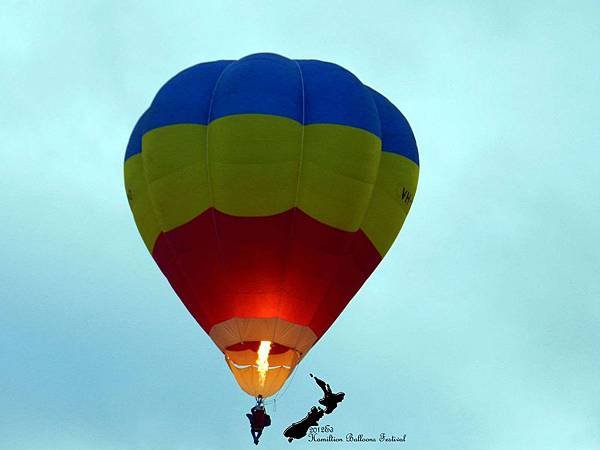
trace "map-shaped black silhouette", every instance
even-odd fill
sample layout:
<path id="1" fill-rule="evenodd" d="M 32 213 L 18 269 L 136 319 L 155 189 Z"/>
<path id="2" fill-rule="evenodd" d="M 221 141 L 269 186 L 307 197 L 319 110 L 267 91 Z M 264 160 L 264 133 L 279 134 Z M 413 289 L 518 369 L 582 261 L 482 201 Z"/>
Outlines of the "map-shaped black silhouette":
<path id="1" fill-rule="evenodd" d="M 284 435 L 290 443 L 295 439 L 300 439 L 306 436 L 310 427 L 318 426 L 318 420 L 322 418 L 325 413 L 323 409 L 319 408 L 313 406 L 304 418 L 299 421 L 294 423 L 284 430 Z"/>
<path id="2" fill-rule="evenodd" d="M 290 443 L 295 439 L 300 439 L 306 436 L 310 428 L 314 426 L 318 426 L 318 421 L 326 414 L 330 414 L 345 397 L 345 393 L 343 392 L 333 393 L 329 385 L 324 381 L 315 376 L 311 373 L 310 375 L 321 389 L 325 395 L 318 402 L 325 407 L 325 410 L 319 407 L 313 406 L 304 418 L 299 421 L 294 423 L 284 430 L 284 435 Z"/>
<path id="3" fill-rule="evenodd" d="M 324 394 L 323 398 L 319 399 L 318 403 L 325 407 L 325 414 L 329 414 L 337 407 L 338 403 L 342 402 L 345 396 L 344 392 L 333 393 L 329 385 L 324 381 L 315 376 L 311 372 L 310 376 L 314 378 L 317 384 L 322 390 Z"/>

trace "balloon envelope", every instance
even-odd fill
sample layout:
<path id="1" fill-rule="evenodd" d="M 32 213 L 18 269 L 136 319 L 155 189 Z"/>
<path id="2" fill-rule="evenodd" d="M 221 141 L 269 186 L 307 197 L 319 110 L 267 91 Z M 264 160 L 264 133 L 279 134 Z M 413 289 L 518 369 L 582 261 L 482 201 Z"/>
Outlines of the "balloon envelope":
<path id="1" fill-rule="evenodd" d="M 190 313 L 218 346 L 241 388 L 250 395 L 270 396 L 277 392 L 301 359 L 331 325 L 389 250 L 407 215 L 418 183 L 419 161 L 414 137 L 406 119 L 389 101 L 339 65 L 313 60 L 293 60 L 274 54 L 256 54 L 234 61 L 216 61 L 187 68 L 165 84 L 134 128 L 126 151 L 124 172 L 127 195 L 139 231 L 152 256 Z M 261 380 L 256 362 L 260 341 L 272 341 L 266 377 Z"/>

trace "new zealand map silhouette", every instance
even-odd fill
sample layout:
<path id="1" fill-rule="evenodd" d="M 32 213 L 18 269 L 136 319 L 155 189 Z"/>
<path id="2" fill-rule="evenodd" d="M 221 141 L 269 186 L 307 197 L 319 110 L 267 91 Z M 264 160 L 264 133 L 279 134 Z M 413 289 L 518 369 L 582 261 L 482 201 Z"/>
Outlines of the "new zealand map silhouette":
<path id="1" fill-rule="evenodd" d="M 287 438 L 290 443 L 295 439 L 300 439 L 306 436 L 311 426 L 318 426 L 318 421 L 322 418 L 324 414 L 330 414 L 345 397 L 345 393 L 343 392 L 333 393 L 329 385 L 324 381 L 315 376 L 311 373 L 310 375 L 321 389 L 325 395 L 317 402 L 326 408 L 324 409 L 313 406 L 304 418 L 299 421 L 292 424 L 284 430 L 283 435 Z"/>

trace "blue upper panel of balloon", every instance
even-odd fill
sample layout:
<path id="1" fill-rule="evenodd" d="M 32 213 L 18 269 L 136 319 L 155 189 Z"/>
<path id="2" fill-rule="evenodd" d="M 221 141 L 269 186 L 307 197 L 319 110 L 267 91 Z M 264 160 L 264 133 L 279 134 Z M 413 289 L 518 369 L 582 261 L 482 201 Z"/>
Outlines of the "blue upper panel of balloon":
<path id="1" fill-rule="evenodd" d="M 283 116 L 307 125 L 321 123 L 346 125 L 366 130 L 381 138 L 383 151 L 392 152 L 406 157 L 419 164 L 418 153 L 414 136 L 407 121 L 397 108 L 383 96 L 374 90 L 363 85 L 352 73 L 335 64 L 314 60 L 292 60 L 279 55 L 264 53 L 247 56 L 237 61 L 218 61 L 195 65 L 177 74 L 160 89 L 150 107 L 139 120 L 134 129 L 127 147 L 125 159 L 141 151 L 141 137 L 148 131 L 162 126 L 185 123 L 206 125 L 210 122 L 229 115 L 251 113 Z"/>

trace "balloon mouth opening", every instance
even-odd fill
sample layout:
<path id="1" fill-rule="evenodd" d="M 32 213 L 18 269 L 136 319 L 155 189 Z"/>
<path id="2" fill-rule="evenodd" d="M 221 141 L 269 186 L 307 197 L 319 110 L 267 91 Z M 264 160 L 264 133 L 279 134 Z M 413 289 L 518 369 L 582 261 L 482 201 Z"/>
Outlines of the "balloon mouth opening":
<path id="1" fill-rule="evenodd" d="M 239 352 L 249 350 L 254 352 L 258 352 L 262 341 L 248 341 L 244 342 L 241 342 L 228 346 L 225 351 L 228 352 Z M 290 347 L 273 342 L 271 342 L 269 355 L 281 354 L 293 349 L 290 348 Z"/>
<path id="2" fill-rule="evenodd" d="M 280 389 L 296 366 L 301 358 L 300 352 L 287 346 L 268 341 L 250 341 L 240 342 L 229 346 L 224 351 L 226 361 L 240 387 L 247 393 L 253 396 L 261 395 L 266 398 L 274 394 Z"/>

